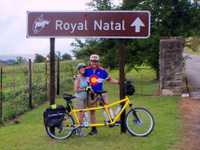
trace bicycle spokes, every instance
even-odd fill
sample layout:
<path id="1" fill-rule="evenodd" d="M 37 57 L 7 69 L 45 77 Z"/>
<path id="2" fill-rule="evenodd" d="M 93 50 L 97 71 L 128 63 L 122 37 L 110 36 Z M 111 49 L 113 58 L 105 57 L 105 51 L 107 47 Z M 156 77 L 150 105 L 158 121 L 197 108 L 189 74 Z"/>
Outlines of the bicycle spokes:
<path id="1" fill-rule="evenodd" d="M 73 134 L 74 128 L 74 123 L 75 125 L 73 118 L 67 114 L 66 114 L 64 119 L 62 123 L 61 122 L 61 126 L 55 128 L 55 132 L 53 134 L 50 130 L 50 127 L 46 126 L 46 130 L 50 137 L 57 139 L 63 139 L 68 137 L 71 136 L 72 132 Z"/>
<path id="2" fill-rule="evenodd" d="M 146 110 L 142 108 L 136 108 L 133 110 L 129 111 L 126 117 L 125 121 L 127 130 L 133 135 L 138 136 L 147 136 L 152 130 L 154 126 L 154 121 L 152 115 Z"/>

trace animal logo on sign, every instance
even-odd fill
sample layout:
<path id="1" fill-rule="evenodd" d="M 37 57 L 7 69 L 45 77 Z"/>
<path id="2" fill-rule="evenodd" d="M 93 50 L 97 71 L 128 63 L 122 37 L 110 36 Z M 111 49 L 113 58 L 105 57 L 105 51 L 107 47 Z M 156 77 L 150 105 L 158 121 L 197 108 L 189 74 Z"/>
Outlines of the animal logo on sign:
<path id="1" fill-rule="evenodd" d="M 43 14 L 34 21 L 32 29 L 34 34 L 36 34 L 40 32 L 43 28 L 46 28 L 44 27 L 50 23 L 50 19 L 48 22 L 48 20 L 44 20 L 43 15 Z"/>

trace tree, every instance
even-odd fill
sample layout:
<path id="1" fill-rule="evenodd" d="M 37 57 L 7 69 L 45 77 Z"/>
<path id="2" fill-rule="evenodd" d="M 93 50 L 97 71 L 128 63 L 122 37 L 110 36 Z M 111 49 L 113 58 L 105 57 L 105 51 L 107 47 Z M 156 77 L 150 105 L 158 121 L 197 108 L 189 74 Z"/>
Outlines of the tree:
<path id="1" fill-rule="evenodd" d="M 43 56 L 37 53 L 35 54 L 34 63 L 38 63 L 45 62 L 45 59 L 47 59 Z"/>
<path id="2" fill-rule="evenodd" d="M 77 60 L 78 59 L 84 59 L 84 58 L 88 59 L 88 57 L 93 53 L 95 53 L 100 54 L 98 53 L 99 45 L 99 40 L 97 39 L 87 39 L 86 38 L 85 43 L 78 39 L 76 39 L 75 42 L 71 43 L 71 47 L 72 46 L 76 47 L 72 50 L 73 53 Z"/>
<path id="3" fill-rule="evenodd" d="M 189 47 L 194 51 L 198 51 L 198 47 L 200 44 L 200 38 L 196 37 L 194 37 L 190 39 L 189 42 Z"/>
<path id="4" fill-rule="evenodd" d="M 65 52 L 62 56 L 62 60 L 72 60 L 72 56 L 70 54 L 66 53 Z"/>
<path id="5" fill-rule="evenodd" d="M 119 67 L 119 56 L 118 52 L 119 46 L 119 41 L 114 39 L 87 39 L 84 44 L 81 40 L 79 40 L 77 39 L 75 43 L 72 43 L 72 46 L 77 47 L 72 50 L 72 53 L 73 51 L 75 57 L 78 59 L 82 58 L 83 59 L 87 59 L 88 61 L 88 56 L 89 56 L 93 53 L 95 53 L 101 56 L 101 60 L 100 61 L 102 65 L 103 66 L 107 68 L 114 69 Z M 138 48 L 134 49 L 132 49 L 132 47 L 133 45 L 126 47 L 126 53 L 127 53 L 126 57 L 125 62 L 127 65 L 128 66 L 135 67 L 133 66 L 141 65 L 142 63 L 141 59 L 136 56 Z M 96 7 L 93 9 L 104 10 L 110 10 L 114 8 L 112 7 L 116 7 L 109 1 L 111 0 L 93 0 L 90 4 L 90 6 Z M 126 45 L 130 43 L 130 40 L 126 40 Z M 134 0 L 133 4 L 136 5 Z M 118 9 L 119 9 L 119 7 L 115 8 Z"/>
<path id="6" fill-rule="evenodd" d="M 15 64 L 24 64 L 26 61 L 26 59 L 20 56 L 17 56 L 17 59 Z"/>
<path id="7" fill-rule="evenodd" d="M 190 1 L 186 0 L 166 0 L 162 1 L 158 0 L 148 0 L 140 2 L 137 6 L 136 9 L 141 10 L 149 10 L 151 13 L 151 37 L 144 42 L 142 40 L 138 40 L 141 46 L 141 50 L 143 50 L 144 58 L 144 62 L 149 65 L 157 71 L 157 75 L 158 75 L 159 67 L 158 58 L 159 60 L 159 41 L 160 37 L 167 36 L 182 36 L 183 40 L 188 37 L 193 36 L 197 33 L 200 21 L 195 17 L 199 16 L 199 7 L 200 6 L 195 3 L 192 4 Z"/>
<path id="8" fill-rule="evenodd" d="M 61 59 L 61 52 L 60 51 L 56 51 L 55 56 L 55 61 L 57 61 L 57 58 Z M 50 60 L 50 53 L 45 57 L 49 58 L 47 59 Z"/>
<path id="9" fill-rule="evenodd" d="M 61 58 L 61 52 L 60 51 L 56 51 L 56 56 L 55 54 L 56 58 L 62 59 Z"/>
<path id="10" fill-rule="evenodd" d="M 122 5 L 120 9 L 125 10 L 131 10 L 137 7 L 137 5 L 142 1 L 140 0 L 123 0 L 123 1 Z"/>
<path id="11" fill-rule="evenodd" d="M 95 10 L 111 10 L 113 6 L 113 3 L 109 0 L 92 0 L 92 2 L 86 4 Z"/>
<path id="12" fill-rule="evenodd" d="M 200 36 L 199 28 L 200 20 L 200 7 L 198 3 L 192 3 L 187 0 L 146 0 L 124 0 L 121 7 L 116 8 L 118 9 L 125 10 L 149 10 L 151 13 L 151 35 L 149 39 L 131 39 L 125 41 L 125 63 L 129 69 L 135 67 L 142 64 L 146 64 L 150 66 L 157 72 L 157 79 L 159 75 L 159 43 L 160 37 L 167 36 L 182 36 L 184 39 L 191 36 Z M 85 43 L 83 43 L 79 40 L 75 41 L 77 42 L 76 46 L 81 46 L 77 49 L 72 51 L 76 56 L 82 58 L 89 55 L 94 52 L 101 55 L 101 62 L 103 66 L 108 66 L 113 69 L 118 67 L 118 40 L 108 39 L 92 39 L 91 42 L 87 39 Z M 95 10 L 112 10 L 112 6 L 109 0 L 92 0 L 89 6 L 93 6 Z"/>

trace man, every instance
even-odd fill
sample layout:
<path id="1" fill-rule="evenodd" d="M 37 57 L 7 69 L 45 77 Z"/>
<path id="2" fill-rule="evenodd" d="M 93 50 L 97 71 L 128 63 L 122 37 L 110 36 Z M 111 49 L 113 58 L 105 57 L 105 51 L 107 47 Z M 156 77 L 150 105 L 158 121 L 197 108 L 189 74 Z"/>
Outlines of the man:
<path id="1" fill-rule="evenodd" d="M 104 79 L 111 83 L 119 84 L 119 81 L 114 79 L 110 77 L 105 69 L 99 66 L 98 67 L 99 61 L 99 56 L 97 54 L 93 54 L 90 56 L 90 60 L 91 66 L 87 67 L 86 70 L 85 76 L 87 80 L 88 83 L 91 84 L 92 89 L 94 92 L 97 91 L 103 91 L 103 81 Z M 88 108 L 97 107 L 97 102 L 91 99 L 90 94 L 88 97 Z M 95 112 L 95 110 L 91 110 L 93 111 L 90 111 L 91 117 L 91 123 L 93 123 L 93 125 L 96 121 Z M 104 99 L 105 105 L 109 105 L 107 95 L 105 93 L 102 95 Z M 89 135 L 92 135 L 97 133 L 97 131 L 96 127 L 92 127 L 92 129 Z M 110 107 L 110 109 L 109 112 L 111 109 Z"/>

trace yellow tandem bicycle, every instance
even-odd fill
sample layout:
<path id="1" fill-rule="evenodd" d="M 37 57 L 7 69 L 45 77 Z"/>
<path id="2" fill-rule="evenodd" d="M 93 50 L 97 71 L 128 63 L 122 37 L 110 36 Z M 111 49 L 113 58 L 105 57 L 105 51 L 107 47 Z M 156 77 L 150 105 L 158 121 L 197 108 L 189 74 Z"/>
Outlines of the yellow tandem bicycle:
<path id="1" fill-rule="evenodd" d="M 45 125 L 46 131 L 51 138 L 58 139 L 64 139 L 69 137 L 74 133 L 75 133 L 78 128 L 96 127 L 111 126 L 118 126 L 122 124 L 118 121 L 117 121 L 120 117 L 122 113 L 128 106 L 129 104 L 130 108 L 130 111 L 126 114 L 125 121 L 124 123 L 126 128 L 131 135 L 136 136 L 143 137 L 149 135 L 152 131 L 154 127 L 154 119 L 150 112 L 147 110 L 143 108 L 134 108 L 133 104 L 131 102 L 127 93 L 126 94 L 125 98 L 111 104 L 92 108 L 80 109 L 73 109 L 72 101 L 71 100 L 76 97 L 71 95 L 65 96 L 64 99 L 66 100 L 67 106 L 66 108 L 67 110 L 64 116 L 64 118 L 60 126 L 56 127 L 54 132 L 52 132 L 51 127 Z M 93 124 L 86 120 L 81 124 L 80 124 L 77 113 L 81 112 L 82 111 L 86 112 L 91 110 L 105 110 L 108 116 L 109 120 L 110 121 L 102 121 L 102 123 L 97 123 Z M 120 111 L 115 117 L 114 119 L 111 119 L 111 116 L 109 110 L 110 107 L 121 104 L 121 103 L 125 103 L 124 104 Z M 107 92 L 105 91 L 99 91 L 95 92 L 96 96 L 100 96 L 101 97 L 97 100 L 102 100 L 103 102 L 102 94 Z M 125 85 L 132 83 L 130 81 L 125 81 Z M 71 110 L 69 108 L 70 106 Z M 126 88 L 128 87 L 127 85 Z"/>

